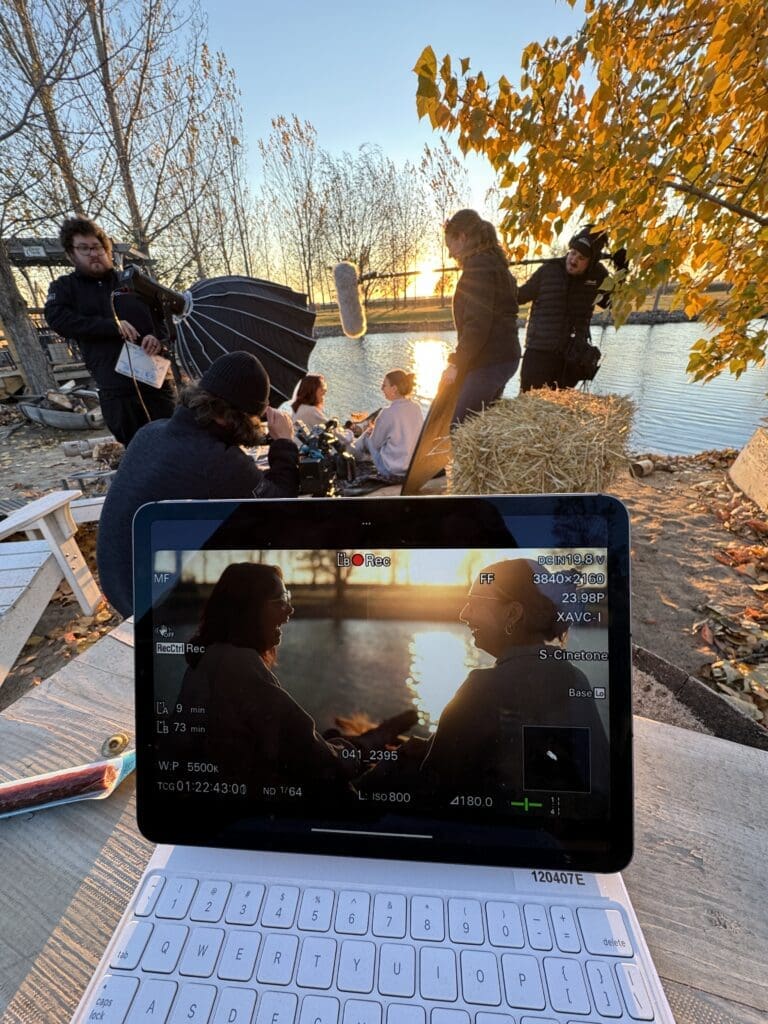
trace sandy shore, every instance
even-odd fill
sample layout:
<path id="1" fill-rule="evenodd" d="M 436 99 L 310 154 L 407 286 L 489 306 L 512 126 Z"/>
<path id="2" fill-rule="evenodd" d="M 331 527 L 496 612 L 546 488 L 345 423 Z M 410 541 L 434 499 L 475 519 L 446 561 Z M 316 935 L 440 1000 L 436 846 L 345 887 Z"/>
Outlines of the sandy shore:
<path id="1" fill-rule="evenodd" d="M 736 621 L 747 612 L 759 623 L 768 624 L 768 598 L 756 589 L 767 576 L 760 567 L 759 548 L 768 530 L 767 518 L 730 483 L 726 470 L 732 456 L 724 453 L 664 460 L 671 471 L 657 471 L 642 480 L 621 473 L 610 490 L 629 507 L 632 525 L 633 640 L 692 675 L 707 675 L 705 667 L 722 656 L 703 622 L 708 618 L 707 605 L 713 605 Z M 61 447 L 62 440 L 87 437 L 84 433 L 66 435 L 29 424 L 10 423 L 0 426 L 0 500 L 34 496 L 62 486 L 63 480 L 102 468 L 90 458 L 67 458 Z M 57 668 L 119 621 L 116 615 L 104 613 L 92 622 L 82 617 L 72 601 L 59 594 L 36 629 L 34 646 L 26 648 L 0 692 L 0 709 Z M 753 545 L 758 560 L 733 566 L 732 551 Z M 87 557 L 93 558 L 94 527 L 79 534 Z M 638 693 L 641 713 L 653 713 L 653 706 L 644 708 L 642 686 Z"/>

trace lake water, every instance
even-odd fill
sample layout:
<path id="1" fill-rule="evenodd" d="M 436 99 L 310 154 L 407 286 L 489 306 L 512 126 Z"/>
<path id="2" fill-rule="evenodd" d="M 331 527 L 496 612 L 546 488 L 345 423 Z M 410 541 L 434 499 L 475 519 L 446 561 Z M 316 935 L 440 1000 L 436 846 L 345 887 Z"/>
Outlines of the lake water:
<path id="1" fill-rule="evenodd" d="M 633 325 L 620 328 L 593 328 L 593 342 L 600 345 L 604 353 L 603 364 L 591 388 L 594 393 L 614 393 L 631 396 L 637 404 L 631 446 L 633 451 L 681 454 L 715 448 L 742 447 L 768 412 L 766 397 L 768 390 L 768 366 L 751 368 L 737 380 L 727 373 L 707 384 L 693 383 L 685 372 L 690 345 L 707 331 L 698 323 L 647 326 Z M 395 366 L 416 371 L 418 396 L 426 405 L 434 395 L 447 355 L 455 346 L 455 331 L 426 333 L 371 334 L 357 341 L 341 337 L 319 339 L 308 363 L 311 371 L 325 374 L 329 389 L 326 404 L 329 415 L 338 415 L 343 421 L 351 410 L 370 411 L 382 405 L 380 386 L 383 375 Z M 514 397 L 519 391 L 519 370 L 505 391 L 505 397 Z"/>

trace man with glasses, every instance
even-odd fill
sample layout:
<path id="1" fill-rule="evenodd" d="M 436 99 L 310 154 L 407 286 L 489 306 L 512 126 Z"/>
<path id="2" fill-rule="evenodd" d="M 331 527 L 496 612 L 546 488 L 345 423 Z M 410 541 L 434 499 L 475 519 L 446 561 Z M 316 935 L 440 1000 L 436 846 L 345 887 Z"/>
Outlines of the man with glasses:
<path id="1" fill-rule="evenodd" d="M 51 282 L 44 310 L 46 321 L 58 333 L 77 342 L 86 366 L 96 383 L 106 425 L 118 441 L 127 445 L 139 428 L 151 420 L 168 418 L 172 415 L 175 403 L 174 389 L 168 376 L 159 390 L 116 372 L 115 367 L 125 340 L 139 344 L 150 355 L 159 354 L 162 348 L 150 310 L 134 296 L 120 295 L 113 306 L 113 293 L 117 285 L 117 276 L 113 265 L 111 241 L 99 224 L 85 218 L 66 218 L 60 230 L 60 241 L 75 270 Z"/>

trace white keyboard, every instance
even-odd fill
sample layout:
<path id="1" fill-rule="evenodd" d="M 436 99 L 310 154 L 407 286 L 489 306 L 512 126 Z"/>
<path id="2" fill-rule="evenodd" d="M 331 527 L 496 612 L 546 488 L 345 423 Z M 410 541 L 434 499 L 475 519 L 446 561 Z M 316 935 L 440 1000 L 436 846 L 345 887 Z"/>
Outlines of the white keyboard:
<path id="1" fill-rule="evenodd" d="M 447 898 L 403 890 L 373 893 L 360 888 L 325 888 L 156 874 L 149 874 L 110 956 L 109 965 L 79 1020 L 107 1024 L 485 1024 L 613 1024 L 657 1019 L 625 914 L 619 905 L 563 900 L 546 905 L 541 899 Z"/>

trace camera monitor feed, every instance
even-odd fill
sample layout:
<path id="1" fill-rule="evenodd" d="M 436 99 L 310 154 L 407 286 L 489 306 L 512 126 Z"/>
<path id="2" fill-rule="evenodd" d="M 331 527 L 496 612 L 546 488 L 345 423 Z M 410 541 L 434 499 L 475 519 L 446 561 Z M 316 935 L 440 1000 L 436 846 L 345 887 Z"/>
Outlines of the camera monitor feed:
<path id="1" fill-rule="evenodd" d="M 152 534 L 151 607 L 137 630 L 146 689 L 139 726 L 144 765 L 139 800 L 152 806 L 150 834 L 174 818 L 178 825 L 202 820 L 219 845 L 243 845 L 249 831 L 258 831 L 258 844 L 307 848 L 308 838 L 326 837 L 335 853 L 366 837 L 385 854 L 434 859 L 457 842 L 480 844 L 475 856 L 490 862 L 523 861 L 544 844 L 553 863 L 598 853 L 608 824 L 626 823 L 623 767 L 612 781 L 610 736 L 613 689 L 628 708 L 628 657 L 612 658 L 611 628 L 620 628 L 627 607 L 622 587 L 612 586 L 607 524 L 598 516 L 584 517 L 584 529 L 557 530 L 557 516 L 507 516 L 492 543 L 444 546 L 440 537 L 427 544 L 428 523 L 415 532 L 418 544 L 308 546 L 284 543 L 291 529 L 278 523 L 284 503 L 257 503 L 259 527 L 232 529 L 207 519 L 186 522 L 160 519 L 149 525 Z M 379 500 L 394 522 L 401 499 Z M 410 507 L 441 506 L 444 500 L 417 499 Z M 329 516 L 327 502 L 315 501 L 318 517 Z M 195 842 L 195 825 L 188 823 L 186 841 Z M 472 510 L 457 499 L 462 515 Z M 242 545 L 250 531 L 254 545 Z M 316 535 L 329 534 L 321 522 Z"/>

